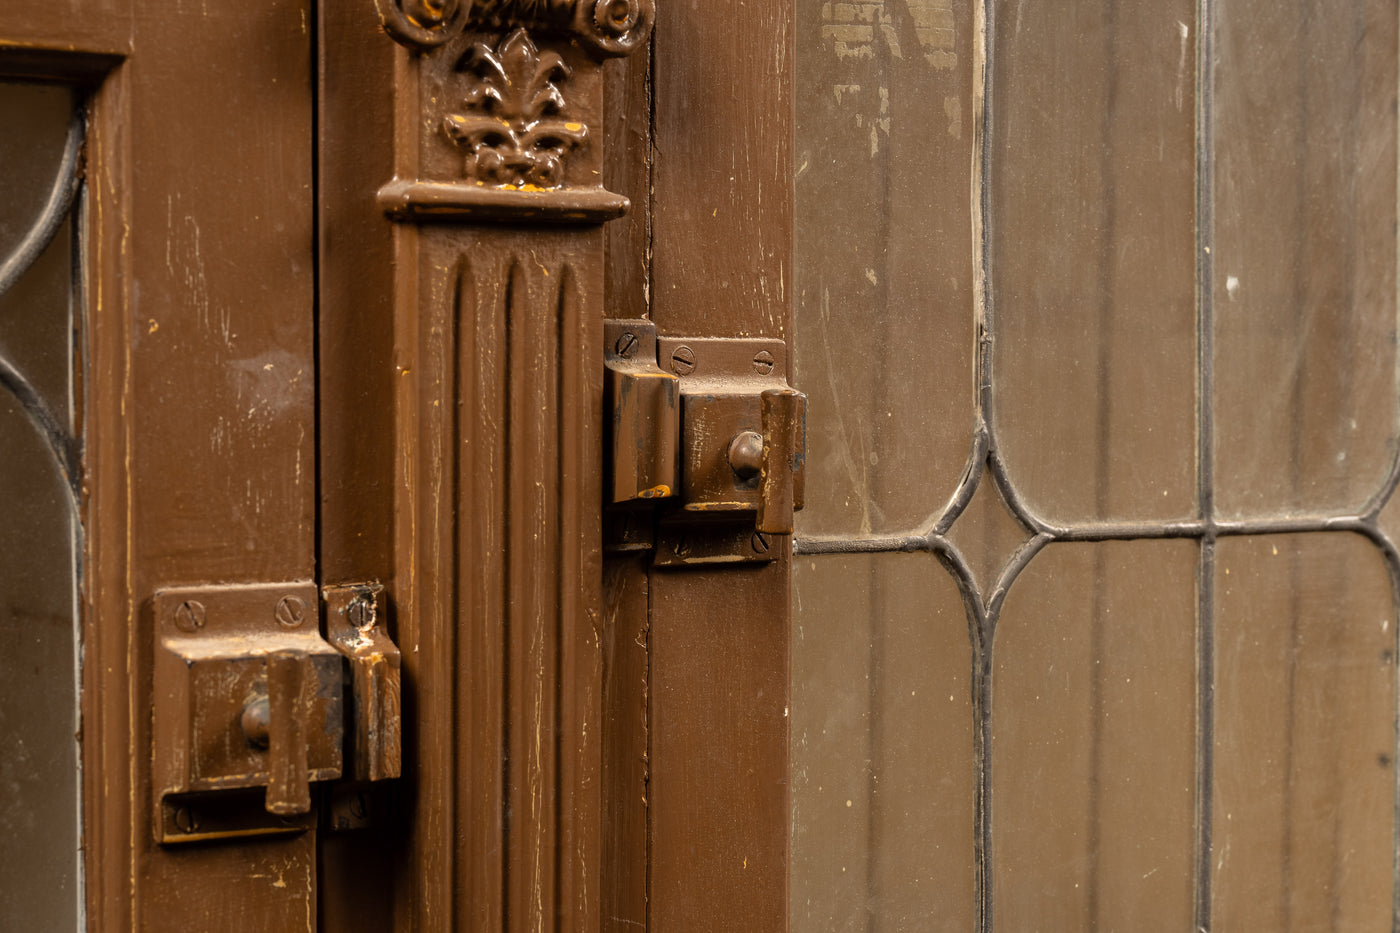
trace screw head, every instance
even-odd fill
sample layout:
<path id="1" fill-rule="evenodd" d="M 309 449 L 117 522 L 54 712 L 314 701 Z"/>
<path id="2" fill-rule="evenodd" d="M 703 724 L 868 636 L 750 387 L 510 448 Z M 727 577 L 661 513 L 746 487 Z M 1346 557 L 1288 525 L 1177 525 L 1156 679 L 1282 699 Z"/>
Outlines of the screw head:
<path id="1" fill-rule="evenodd" d="M 189 834 L 195 832 L 198 828 L 198 820 L 189 805 L 179 805 L 173 815 L 173 822 L 176 828 L 182 833 Z"/>
<path id="2" fill-rule="evenodd" d="M 286 628 L 298 628 L 304 620 L 306 609 L 305 601 L 295 596 L 284 596 L 278 602 L 275 613 L 278 622 Z"/>
<path id="3" fill-rule="evenodd" d="M 202 603 L 196 600 L 187 600 L 178 607 L 175 613 L 175 625 L 180 630 L 191 634 L 204 626 L 206 619 L 206 610 Z"/>
<path id="4" fill-rule="evenodd" d="M 766 554 L 770 551 L 771 543 L 768 536 L 762 532 L 755 532 L 751 540 L 751 547 L 756 554 Z"/>
<path id="5" fill-rule="evenodd" d="M 673 372 L 677 375 L 683 376 L 692 373 L 696 368 L 694 351 L 685 345 L 675 349 L 672 354 L 671 365 Z"/>
<path id="6" fill-rule="evenodd" d="M 351 624 L 363 632 L 374 627 L 376 620 L 375 607 L 371 599 L 365 596 L 357 596 L 350 603 L 347 609 L 347 616 Z"/>
<path id="7" fill-rule="evenodd" d="M 620 356 L 624 358 L 631 358 L 636 354 L 639 342 L 637 336 L 631 332 L 625 332 L 618 337 L 615 343 L 615 352 Z"/>
<path id="8" fill-rule="evenodd" d="M 691 551 L 690 543 L 687 537 L 681 536 L 675 542 L 673 546 L 673 552 L 677 558 L 683 559 L 687 558 Z"/>
<path id="9" fill-rule="evenodd" d="M 768 375 L 773 372 L 775 365 L 775 359 L 772 353 L 766 350 L 762 350 L 754 356 L 753 363 L 757 372 L 763 375 Z"/>

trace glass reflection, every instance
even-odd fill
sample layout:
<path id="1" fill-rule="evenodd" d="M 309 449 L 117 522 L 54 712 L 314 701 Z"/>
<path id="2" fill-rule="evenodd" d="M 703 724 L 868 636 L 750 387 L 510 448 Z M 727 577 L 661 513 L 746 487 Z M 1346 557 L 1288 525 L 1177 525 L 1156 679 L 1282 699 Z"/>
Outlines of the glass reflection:
<path id="1" fill-rule="evenodd" d="M 67 204 L 75 185 L 75 165 L 65 152 L 77 102 L 70 88 L 0 81 L 0 259 L 0 433 L 6 452 L 0 459 L 0 491 L 6 515 L 0 539 L 0 644 L 0 748 L 0 910 L 0 930 L 77 930 L 81 925 L 80 801 L 77 584 L 80 537 L 75 490 L 77 445 L 74 434 L 75 238 Z"/>

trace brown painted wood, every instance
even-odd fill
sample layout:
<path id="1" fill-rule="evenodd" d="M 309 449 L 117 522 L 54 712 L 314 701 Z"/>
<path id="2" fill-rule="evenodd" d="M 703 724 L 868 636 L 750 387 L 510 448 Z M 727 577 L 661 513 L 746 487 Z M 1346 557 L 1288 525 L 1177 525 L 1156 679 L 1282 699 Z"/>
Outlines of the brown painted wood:
<path id="1" fill-rule="evenodd" d="M 650 929 L 656 933 L 689 930 L 787 930 L 788 829 L 789 561 L 785 558 L 765 567 L 651 572 L 650 785 Z M 701 5 L 668 2 L 660 8 L 654 41 L 654 155 L 652 316 L 664 336 L 783 336 L 789 332 L 792 289 L 792 47 L 794 28 L 792 5 L 719 0 Z M 779 538 L 784 553 L 791 538 Z"/>
<path id="2" fill-rule="evenodd" d="M 707 931 L 786 930 L 788 921 L 788 595 L 789 561 L 785 559 L 758 569 L 736 568 L 710 572 L 653 571 L 651 583 L 652 617 L 651 637 L 650 926 L 657 933 L 693 930 L 701 917 Z"/>
<path id="3" fill-rule="evenodd" d="M 608 61 L 604 67 L 604 85 L 607 149 L 605 153 L 604 176 L 606 187 L 629 198 L 633 208 L 626 216 L 606 225 L 606 317 L 620 319 L 643 319 L 649 316 L 652 221 L 651 202 L 652 163 L 652 118 L 651 59 L 644 51 L 627 58 Z"/>
<path id="4" fill-rule="evenodd" d="M 601 372 L 583 361 L 601 357 L 601 263 L 590 270 L 578 258 L 600 253 L 602 232 L 431 230 L 418 233 L 420 303 L 403 310 L 418 316 L 419 349 L 404 364 L 416 386 L 412 441 L 399 443 L 413 486 L 402 491 L 417 511 L 398 581 L 401 645 L 412 686 L 416 788 L 411 855 L 418 880 L 407 894 L 399 922 L 415 929 L 590 928 L 597 922 L 600 685 L 598 526 Z"/>
<path id="5" fill-rule="evenodd" d="M 737 0 L 717 0 L 703 4 L 675 2 L 661 4 L 654 39 L 654 139 L 652 250 L 652 316 L 661 335 L 784 337 L 792 299 L 793 162 L 792 83 L 795 13 L 791 3 L 750 4 Z"/>
<path id="6" fill-rule="evenodd" d="M 649 558 L 648 554 L 608 556 L 603 567 L 604 641 L 602 751 L 602 930 L 621 933 L 645 929 L 647 920 L 648 831 L 647 826 L 649 769 L 648 725 L 649 705 Z"/>
<path id="7" fill-rule="evenodd" d="M 319 563 L 322 583 L 393 582 L 395 566 L 394 509 L 394 444 L 398 371 L 394 362 L 393 261 L 394 232 L 372 195 L 393 170 L 394 129 L 392 85 L 396 51 L 379 30 L 372 4 L 318 4 L 317 184 L 319 451 Z M 342 933 L 380 933 L 394 928 L 395 890 L 403 871 L 406 822 L 402 817 L 402 791 L 411 778 L 367 791 L 373 825 L 365 830 L 321 833 L 318 872 L 320 929 Z M 391 633 L 397 638 L 390 612 Z"/>
<path id="8" fill-rule="evenodd" d="M 80 64 L 82 57 L 93 55 L 125 55 L 130 53 L 134 37 L 133 16 L 136 0 L 60 0 L 43 4 L 41 16 L 36 5 L 29 3 L 10 3 L 0 10 L 0 55 L 34 52 L 51 52 L 74 61 L 74 67 L 59 65 L 57 72 L 49 65 L 36 70 L 35 74 L 50 75 L 85 71 L 93 77 L 101 77 L 106 69 L 93 70 Z"/>
<path id="9" fill-rule="evenodd" d="M 314 833 L 284 841 L 170 851 L 154 844 L 149 784 L 151 619 L 145 603 L 160 585 L 309 578 L 313 571 L 314 398 L 311 330 L 310 41 L 305 4 L 271 0 L 229 8 L 138 10 L 126 2 L 0 12 L 1 68 L 93 84 L 86 175 L 86 535 L 83 757 L 88 911 L 93 929 L 314 929 Z"/>
<path id="10" fill-rule="evenodd" d="M 602 883 L 601 929 L 615 933 L 636 933 L 647 925 L 649 734 L 649 554 L 608 555 L 603 562 Z M 604 93 L 607 140 L 604 173 L 606 187 L 627 196 L 633 204 L 628 215 L 606 226 L 605 315 L 610 318 L 637 320 L 650 316 L 652 137 L 651 57 L 648 50 L 604 64 Z"/>
<path id="11" fill-rule="evenodd" d="M 601 924 L 604 664 L 609 650 L 601 603 L 602 323 L 604 308 L 604 232 L 582 208 L 603 201 L 602 62 L 545 11 L 516 12 L 505 27 L 473 22 L 439 49 L 397 54 L 392 83 L 397 127 L 392 179 L 384 177 L 379 200 L 399 224 L 394 235 L 395 446 L 395 581 L 399 643 L 404 653 L 408 840 L 396 891 L 396 929 L 596 931 Z M 561 131 L 588 134 L 561 164 L 560 187 L 539 183 L 526 190 L 502 184 L 472 153 L 454 146 L 444 127 L 467 125 L 481 112 L 469 101 L 476 61 L 548 60 L 558 53 L 562 67 L 549 71 L 564 101 Z"/>

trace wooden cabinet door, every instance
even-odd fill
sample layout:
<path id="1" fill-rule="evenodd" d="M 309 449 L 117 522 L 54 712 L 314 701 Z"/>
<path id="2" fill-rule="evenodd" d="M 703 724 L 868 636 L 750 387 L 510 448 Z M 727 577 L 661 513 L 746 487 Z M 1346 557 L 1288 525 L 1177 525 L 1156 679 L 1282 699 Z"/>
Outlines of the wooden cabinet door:
<path id="1" fill-rule="evenodd" d="M 1298 4 L 1116 2 L 1034 7 L 997 0 L 450 2 L 73 3 L 0 9 L 0 103 L 35 144 L 13 156 L 14 220 L 0 213 L 0 361 L 14 526 L 4 542 L 9 661 L 0 734 L 15 748 L 2 859 L 40 879 L 0 889 L 0 920 L 107 930 L 621 930 L 1370 929 L 1393 925 L 1396 775 L 1395 327 L 1396 29 L 1394 5 L 1360 0 L 1321 18 Z M 161 633 L 173 590 L 383 584 L 385 624 L 402 653 L 402 778 L 318 783 L 306 825 L 240 839 L 164 807 L 152 763 L 168 736 Z M 684 478 L 653 502 L 617 508 L 608 361 L 638 342 L 679 385 L 674 444 L 728 447 L 734 429 L 697 430 L 726 398 L 789 382 L 807 393 L 806 501 L 793 534 L 762 535 L 752 510 L 707 518 Z"/>
<path id="2" fill-rule="evenodd" d="M 8 3 L 0 11 L 0 68 L 9 79 L 73 88 L 81 147 L 77 191 L 67 228 L 74 243 L 68 334 L 43 352 L 70 368 L 65 390 L 74 402 L 57 423 L 72 454 L 72 516 L 81 520 L 73 574 L 81 630 L 81 715 L 68 698 L 68 734 L 81 736 L 82 792 L 66 809 L 50 801 L 42 814 L 82 813 L 82 875 L 68 875 L 66 914 L 5 915 L 13 928 L 73 929 L 83 915 L 88 929 L 315 929 L 317 833 L 313 831 L 240 844 L 158 845 L 152 787 L 153 595 L 166 588 L 316 580 L 316 489 L 314 77 L 314 9 L 309 3 L 271 1 L 238 4 Z M 7 389 L 43 374 L 24 360 L 40 327 L 38 306 L 12 314 L 5 342 L 19 375 Z M 44 678 L 57 686 L 74 677 L 75 665 L 54 664 Z M 17 880 L 21 901 L 57 878 Z M 22 280 L 9 295 L 17 302 L 29 295 Z M 37 541 L 43 529 L 20 527 Z"/>

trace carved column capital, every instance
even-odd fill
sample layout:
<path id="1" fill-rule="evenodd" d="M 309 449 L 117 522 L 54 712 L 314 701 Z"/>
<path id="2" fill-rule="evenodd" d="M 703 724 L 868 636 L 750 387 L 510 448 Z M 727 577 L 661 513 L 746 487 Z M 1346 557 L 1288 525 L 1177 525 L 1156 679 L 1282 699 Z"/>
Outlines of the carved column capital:
<path id="1" fill-rule="evenodd" d="M 415 89 L 400 105 L 419 110 L 417 139 L 405 151 L 396 177 L 380 189 L 379 201 L 389 215 L 401 221 L 426 222 L 499 220 L 556 224 L 597 224 L 620 216 L 629 208 L 627 199 L 602 187 L 603 59 L 626 55 L 647 43 L 654 17 L 654 0 L 375 0 L 387 34 L 414 52 L 411 71 Z"/>
<path id="2" fill-rule="evenodd" d="M 444 44 L 461 32 L 473 30 L 507 30 L 514 27 L 569 36 L 596 54 L 607 57 L 626 56 L 647 42 L 654 16 L 654 0 L 375 0 L 386 32 L 398 42 L 416 51 L 425 52 Z"/>

